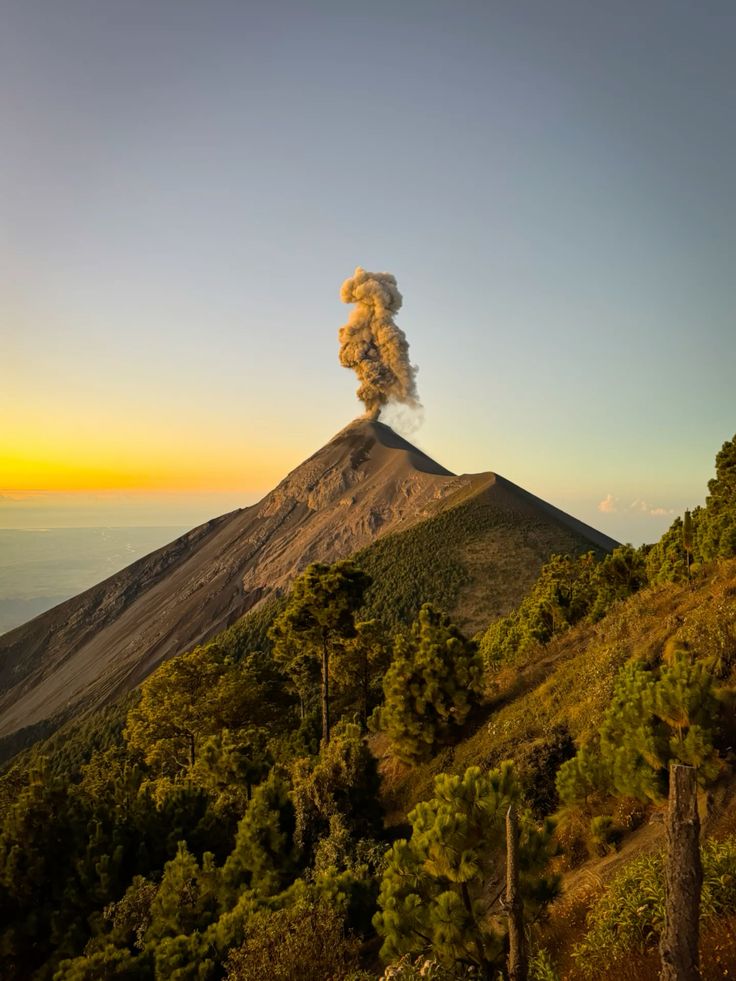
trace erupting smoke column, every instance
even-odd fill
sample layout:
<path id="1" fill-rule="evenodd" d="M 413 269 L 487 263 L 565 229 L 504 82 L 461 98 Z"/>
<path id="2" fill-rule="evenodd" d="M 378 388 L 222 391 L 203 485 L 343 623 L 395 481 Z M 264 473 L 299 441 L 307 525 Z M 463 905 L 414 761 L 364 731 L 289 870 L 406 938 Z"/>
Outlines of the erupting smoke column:
<path id="1" fill-rule="evenodd" d="M 402 298 L 394 276 L 388 273 L 371 273 L 358 266 L 353 276 L 344 282 L 341 289 L 342 302 L 356 304 L 348 321 L 339 331 L 340 361 L 343 366 L 354 369 L 361 383 L 356 393 L 363 402 L 370 416 L 377 418 L 383 406 L 390 402 L 404 403 L 414 408 L 419 406 L 415 377 L 417 369 L 409 362 L 409 346 L 404 333 L 394 322 L 393 317 L 402 305 Z"/>

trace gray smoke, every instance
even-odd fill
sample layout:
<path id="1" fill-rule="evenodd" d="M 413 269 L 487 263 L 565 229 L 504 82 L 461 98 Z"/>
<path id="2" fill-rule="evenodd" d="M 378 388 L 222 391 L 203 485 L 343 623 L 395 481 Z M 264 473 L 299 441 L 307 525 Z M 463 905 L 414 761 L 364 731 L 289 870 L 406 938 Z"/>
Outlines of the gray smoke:
<path id="1" fill-rule="evenodd" d="M 342 302 L 356 304 L 348 321 L 339 331 L 341 365 L 354 369 L 360 381 L 357 395 L 365 405 L 368 414 L 376 419 L 383 406 L 391 402 L 401 403 L 416 409 L 419 405 L 415 378 L 417 369 L 409 361 L 409 346 L 404 333 L 395 323 L 393 318 L 403 303 L 394 275 L 385 272 L 373 273 L 357 267 L 353 276 L 344 281 L 341 290 Z"/>

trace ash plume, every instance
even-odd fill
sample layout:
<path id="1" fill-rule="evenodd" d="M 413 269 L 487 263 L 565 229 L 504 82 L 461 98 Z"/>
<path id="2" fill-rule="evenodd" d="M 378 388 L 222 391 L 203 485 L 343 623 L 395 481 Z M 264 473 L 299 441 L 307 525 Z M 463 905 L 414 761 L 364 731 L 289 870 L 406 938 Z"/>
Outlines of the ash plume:
<path id="1" fill-rule="evenodd" d="M 394 275 L 383 272 L 373 273 L 357 267 L 353 276 L 344 281 L 340 294 L 343 302 L 356 304 L 348 320 L 339 330 L 340 352 L 340 364 L 356 371 L 360 382 L 357 392 L 358 398 L 365 404 L 368 415 L 376 419 L 382 408 L 390 403 L 400 403 L 415 408 L 419 407 L 415 376 L 417 369 L 409 360 L 409 346 L 404 333 L 395 323 L 393 318 L 403 303 Z"/>

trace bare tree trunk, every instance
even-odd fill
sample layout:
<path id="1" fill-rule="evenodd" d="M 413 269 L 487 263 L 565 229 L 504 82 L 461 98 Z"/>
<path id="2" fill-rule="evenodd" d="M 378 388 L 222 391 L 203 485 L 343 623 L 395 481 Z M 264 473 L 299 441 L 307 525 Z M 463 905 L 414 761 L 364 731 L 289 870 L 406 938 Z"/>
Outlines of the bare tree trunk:
<path id="1" fill-rule="evenodd" d="M 367 654 L 363 663 L 362 692 L 362 725 L 363 731 L 367 731 L 368 708 L 369 696 L 369 682 L 368 659 Z"/>
<path id="2" fill-rule="evenodd" d="M 506 818 L 507 856 L 506 879 L 506 895 L 505 902 L 508 918 L 509 950 L 508 959 L 508 973 L 509 981 L 527 981 L 528 973 L 527 953 L 525 945 L 523 915 L 523 904 L 519 888 L 519 865 L 518 860 L 519 830 L 516 806 L 512 803 L 508 810 Z"/>
<path id="3" fill-rule="evenodd" d="M 329 744 L 330 738 L 330 717 L 329 694 L 329 649 L 327 640 L 323 637 L 322 666 L 322 740 L 325 746 Z"/>
<path id="4" fill-rule="evenodd" d="M 697 804 L 696 770 L 692 767 L 674 763 L 670 769 L 670 784 L 666 826 L 667 849 L 665 882 L 666 890 L 665 925 L 660 945 L 662 967 L 660 981 L 699 981 L 699 925 L 700 899 L 703 875 L 700 853 L 700 825 Z"/>

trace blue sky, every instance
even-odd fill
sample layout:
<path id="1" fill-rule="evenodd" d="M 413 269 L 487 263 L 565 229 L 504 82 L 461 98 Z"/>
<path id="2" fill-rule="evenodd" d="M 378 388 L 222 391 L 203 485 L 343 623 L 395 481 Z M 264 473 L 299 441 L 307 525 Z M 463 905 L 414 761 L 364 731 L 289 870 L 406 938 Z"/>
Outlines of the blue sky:
<path id="1" fill-rule="evenodd" d="M 425 421 L 410 438 L 456 473 L 494 470 L 622 540 L 654 540 L 682 508 L 702 502 L 716 451 L 734 432 L 734 284 L 736 280 L 736 7 L 731 3 L 452 2 L 334 3 L 66 0 L 60 3 L 7 0 L 0 46 L 0 114 L 8 139 L 0 164 L 0 262 L 6 273 L 0 299 L 2 330 L 0 468 L 0 524 L 27 523 L 37 506 L 95 515 L 99 493 L 123 523 L 136 523 L 136 506 L 158 525 L 175 506 L 174 524 L 254 500 L 358 413 L 353 376 L 338 365 L 336 331 L 348 317 L 338 289 L 356 265 L 395 273 L 405 301 L 399 319 L 416 362 Z"/>

